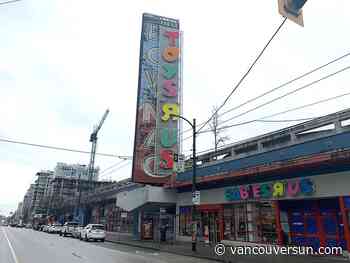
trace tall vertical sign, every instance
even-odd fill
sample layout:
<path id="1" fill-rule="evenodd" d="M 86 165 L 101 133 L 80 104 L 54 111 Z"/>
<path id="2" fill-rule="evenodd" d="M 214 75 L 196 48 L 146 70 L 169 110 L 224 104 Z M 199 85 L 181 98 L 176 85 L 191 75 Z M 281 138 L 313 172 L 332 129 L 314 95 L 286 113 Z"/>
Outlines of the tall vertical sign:
<path id="1" fill-rule="evenodd" d="M 161 185 L 168 182 L 173 173 L 174 164 L 173 161 L 173 154 L 178 153 L 179 145 L 179 119 L 173 115 L 180 115 L 181 85 L 181 65 L 180 61 L 181 57 L 181 39 L 178 20 L 143 13 L 140 52 L 139 77 L 135 134 L 132 178 L 134 182 Z"/>

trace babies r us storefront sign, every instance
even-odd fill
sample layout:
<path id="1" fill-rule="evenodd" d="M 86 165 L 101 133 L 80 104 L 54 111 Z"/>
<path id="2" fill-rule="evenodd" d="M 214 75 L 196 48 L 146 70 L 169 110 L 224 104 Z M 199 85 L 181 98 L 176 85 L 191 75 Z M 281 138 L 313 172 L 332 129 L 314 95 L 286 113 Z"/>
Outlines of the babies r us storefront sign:
<path id="1" fill-rule="evenodd" d="M 232 201 L 268 199 L 289 198 L 300 196 L 308 196 L 312 195 L 315 191 L 315 187 L 314 182 L 308 178 L 299 179 L 278 181 L 266 183 L 248 185 L 244 185 L 225 189 L 225 201 Z"/>

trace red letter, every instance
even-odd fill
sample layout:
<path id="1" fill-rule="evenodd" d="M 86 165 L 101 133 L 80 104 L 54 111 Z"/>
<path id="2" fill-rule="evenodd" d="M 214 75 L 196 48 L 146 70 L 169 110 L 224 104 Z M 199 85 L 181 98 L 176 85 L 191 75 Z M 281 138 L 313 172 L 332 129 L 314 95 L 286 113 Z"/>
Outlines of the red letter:
<path id="1" fill-rule="evenodd" d="M 163 169 L 172 169 L 173 167 L 173 155 L 171 151 L 161 149 L 160 152 L 160 162 L 159 167 Z"/>
<path id="2" fill-rule="evenodd" d="M 165 35 L 169 40 L 169 45 L 172 46 L 176 46 L 176 40 L 179 36 L 179 32 L 167 31 L 166 30 Z"/>
<path id="3" fill-rule="evenodd" d="M 254 198 L 255 198 L 259 199 L 260 197 L 260 185 L 253 185 L 252 188 Z"/>
<path id="4" fill-rule="evenodd" d="M 248 199 L 249 197 L 249 192 L 246 187 L 242 186 L 240 188 L 240 195 L 242 200 Z"/>
<path id="5" fill-rule="evenodd" d="M 172 80 L 164 80 L 163 85 L 163 87 L 166 92 L 164 95 L 168 97 L 175 97 L 177 94 L 177 88 L 176 83 Z"/>

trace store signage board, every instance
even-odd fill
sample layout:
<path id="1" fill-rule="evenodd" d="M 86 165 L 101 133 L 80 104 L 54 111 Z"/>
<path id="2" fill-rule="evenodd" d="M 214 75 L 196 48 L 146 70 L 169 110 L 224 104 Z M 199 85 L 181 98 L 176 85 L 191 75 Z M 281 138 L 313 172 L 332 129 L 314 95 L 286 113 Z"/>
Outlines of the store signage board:
<path id="1" fill-rule="evenodd" d="M 160 185 L 167 183 L 174 174 L 174 167 L 173 154 L 179 152 L 180 146 L 180 142 L 179 138 L 180 130 L 179 119 L 171 114 L 178 115 L 181 113 L 182 83 L 182 58 L 181 53 L 182 37 L 178 20 L 145 13 L 142 18 L 142 27 L 140 47 L 139 68 L 139 76 L 136 111 L 136 120 L 132 175 L 133 182 Z"/>
<path id="2" fill-rule="evenodd" d="M 174 172 L 177 173 L 181 173 L 185 171 L 185 156 L 182 154 L 174 154 Z"/>
<path id="3" fill-rule="evenodd" d="M 259 184 L 243 185 L 235 187 L 227 188 L 225 190 L 225 201 L 230 201 L 251 200 L 268 199 L 291 198 L 299 196 L 309 196 L 314 194 L 316 190 L 314 182 L 308 178 L 304 178 L 302 179 L 286 180 L 264 183 Z"/>

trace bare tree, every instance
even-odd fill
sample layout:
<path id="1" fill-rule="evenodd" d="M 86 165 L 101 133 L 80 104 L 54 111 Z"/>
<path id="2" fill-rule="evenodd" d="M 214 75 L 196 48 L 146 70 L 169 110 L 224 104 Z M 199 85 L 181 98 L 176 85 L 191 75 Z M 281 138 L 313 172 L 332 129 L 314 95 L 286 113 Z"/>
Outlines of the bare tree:
<path id="1" fill-rule="evenodd" d="M 226 141 L 230 139 L 229 136 L 225 136 L 223 133 L 223 130 L 220 130 L 218 129 L 220 125 L 220 119 L 219 115 L 217 111 L 217 107 L 215 106 L 212 111 L 213 117 L 210 123 L 209 124 L 210 129 L 214 136 L 214 148 L 216 153 L 217 151 L 217 149 L 220 144 L 220 143 L 224 145 Z"/>

